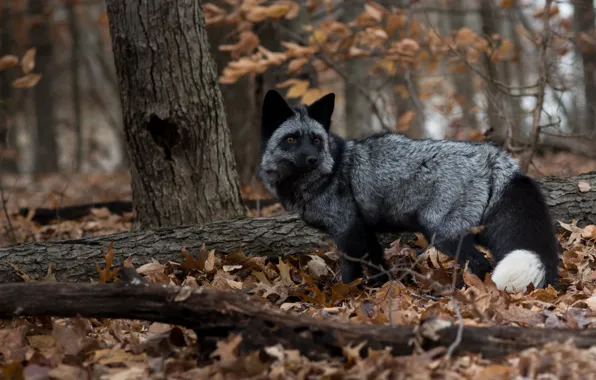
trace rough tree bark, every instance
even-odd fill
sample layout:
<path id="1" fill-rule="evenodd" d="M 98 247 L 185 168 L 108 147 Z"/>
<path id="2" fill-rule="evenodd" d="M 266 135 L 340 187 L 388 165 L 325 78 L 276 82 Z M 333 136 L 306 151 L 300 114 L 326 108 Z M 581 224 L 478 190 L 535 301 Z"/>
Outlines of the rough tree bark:
<path id="1" fill-rule="evenodd" d="M 54 117 L 53 89 L 51 68 L 53 52 L 53 46 L 49 18 L 46 12 L 46 1 L 40 0 L 33 0 L 30 4 L 31 15 L 36 19 L 31 28 L 30 35 L 32 45 L 36 48 L 36 71 L 42 75 L 41 79 L 33 90 L 35 94 L 36 124 L 36 135 L 34 154 L 35 171 L 39 173 L 46 173 L 58 171 L 58 151 L 56 139 L 56 129 Z"/>
<path id="2" fill-rule="evenodd" d="M 129 256 L 132 256 L 134 265 L 141 265 L 155 259 L 161 262 L 183 260 L 181 248 L 186 247 L 190 253 L 196 254 L 204 242 L 207 249 L 215 249 L 219 252 L 230 252 L 242 248 L 246 256 L 270 256 L 297 255 L 311 252 L 314 249 L 327 249 L 331 243 L 327 235 L 308 227 L 296 215 L 271 218 L 247 218 L 211 223 L 199 226 L 171 228 L 125 233 L 66 241 L 31 243 L 4 248 L 0 248 L 0 282 L 10 282 L 20 280 L 11 263 L 33 278 L 40 278 L 46 275 L 49 264 L 58 279 L 70 281 L 86 281 L 97 276 L 96 264 L 102 262 L 108 246 L 112 241 L 116 258 L 115 262 L 120 263 Z M 557 220 L 568 222 L 575 218 L 580 226 L 596 223 L 596 171 L 565 179 L 550 177 L 540 179 L 552 216 Z M 580 180 L 589 183 L 592 190 L 581 193 L 578 187 Z M 396 235 L 383 235 L 381 243 L 386 247 L 395 239 Z"/>
<path id="3" fill-rule="evenodd" d="M 210 54 L 201 2 L 190 0 L 181 0 L 174 3 L 163 0 L 141 0 L 137 2 L 107 0 L 107 7 L 115 61 L 120 87 L 120 93 L 131 169 L 134 210 L 136 217 L 135 228 L 141 228 L 200 223 L 233 218 L 244 214 L 222 97 L 217 81 L 216 67 Z"/>
<path id="4" fill-rule="evenodd" d="M 311 359 L 321 360 L 331 357 L 342 357 L 344 347 L 366 342 L 361 352 L 367 352 L 368 348 L 379 350 L 390 348 L 393 355 L 411 355 L 414 349 L 413 340 L 417 341 L 423 349 L 429 350 L 435 347 L 449 347 L 457 337 L 458 325 L 434 319 L 425 320 L 417 331 L 415 326 L 372 325 L 353 323 L 339 323 L 333 320 L 317 320 L 312 317 L 292 314 L 274 309 L 260 297 L 252 297 L 236 292 L 224 292 L 206 289 L 193 289 L 186 287 L 140 284 L 135 285 L 109 284 L 69 284 L 44 282 L 0 285 L 0 319 L 11 319 L 17 316 L 47 316 L 70 317 L 139 319 L 179 325 L 194 329 L 197 335 L 202 358 L 208 358 L 219 340 L 227 338 L 231 334 L 242 334 L 242 340 L 237 350 L 240 355 L 280 343 L 287 349 L 296 349 Z M 479 353 L 488 358 L 495 358 L 550 342 L 565 342 L 570 340 L 579 348 L 588 348 L 596 344 L 596 331 L 592 329 L 574 329 L 568 328 L 548 329 L 540 328 L 497 326 L 487 327 L 465 326 L 454 354 Z"/>

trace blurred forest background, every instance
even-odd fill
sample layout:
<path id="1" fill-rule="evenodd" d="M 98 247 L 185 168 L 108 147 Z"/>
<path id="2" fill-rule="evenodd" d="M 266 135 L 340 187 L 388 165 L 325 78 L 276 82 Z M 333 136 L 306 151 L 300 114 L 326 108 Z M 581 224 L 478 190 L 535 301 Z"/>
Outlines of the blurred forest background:
<path id="1" fill-rule="evenodd" d="M 254 184 L 260 149 L 259 131 L 260 103 L 267 89 L 277 88 L 293 101 L 309 103 L 330 90 L 338 94 L 333 130 L 346 137 L 362 137 L 388 129 L 416 137 L 495 141 L 519 157 L 525 169 L 533 170 L 529 162 L 538 152 L 555 150 L 572 154 L 574 172 L 593 170 L 596 153 L 596 42 L 593 1 L 451 0 L 408 1 L 404 0 L 278 0 L 216 0 L 202 1 L 212 53 L 217 65 L 241 184 Z M 105 4 L 98 0 L 2 0 L 0 4 L 0 170 L 4 173 L 126 172 L 128 166 L 118 87 Z"/>

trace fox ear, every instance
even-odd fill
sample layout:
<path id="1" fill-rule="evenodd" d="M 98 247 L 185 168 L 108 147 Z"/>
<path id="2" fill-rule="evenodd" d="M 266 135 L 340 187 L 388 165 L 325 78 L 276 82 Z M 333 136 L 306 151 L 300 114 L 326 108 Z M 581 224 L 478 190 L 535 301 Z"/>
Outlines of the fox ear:
<path id="1" fill-rule="evenodd" d="M 279 126 L 285 121 L 294 115 L 293 111 L 279 93 L 274 90 L 269 90 L 264 97 L 262 108 L 261 132 L 263 140 L 267 141 Z"/>
<path id="2" fill-rule="evenodd" d="M 328 131 L 330 128 L 331 123 L 331 119 L 334 109 L 335 93 L 330 93 L 317 100 L 313 103 L 307 107 L 308 115 L 313 119 L 317 121 L 322 124 L 324 128 Z"/>

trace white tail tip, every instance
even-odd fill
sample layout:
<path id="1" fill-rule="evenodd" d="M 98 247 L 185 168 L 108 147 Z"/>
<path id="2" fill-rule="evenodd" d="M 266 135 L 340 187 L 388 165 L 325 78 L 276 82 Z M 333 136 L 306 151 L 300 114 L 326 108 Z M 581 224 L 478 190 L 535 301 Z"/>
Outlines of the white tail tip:
<path id="1" fill-rule="evenodd" d="M 495 283 L 498 289 L 511 293 L 516 292 L 524 292 L 531 282 L 536 288 L 543 287 L 546 273 L 542 262 L 536 253 L 528 250 L 518 249 L 510 252 L 498 263 L 492 274 L 492 279 Z"/>

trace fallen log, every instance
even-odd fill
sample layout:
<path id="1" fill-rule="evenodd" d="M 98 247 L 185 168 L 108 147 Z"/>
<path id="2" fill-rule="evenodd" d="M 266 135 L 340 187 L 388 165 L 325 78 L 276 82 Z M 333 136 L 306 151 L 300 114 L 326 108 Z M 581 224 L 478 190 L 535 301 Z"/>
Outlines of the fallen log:
<path id="1" fill-rule="evenodd" d="M 30 282 L 0 285 L 0 319 L 10 319 L 20 316 L 39 316 L 105 318 L 136 319 L 173 324 L 193 329 L 197 332 L 199 349 L 202 357 L 207 357 L 215 346 L 215 342 L 234 334 L 242 334 L 242 341 L 238 348 L 240 354 L 281 343 L 287 349 L 297 349 L 310 358 L 319 360 L 342 355 L 342 347 L 367 342 L 361 352 L 366 352 L 368 347 L 379 350 L 389 347 L 394 355 L 410 355 L 413 351 L 412 339 L 416 339 L 425 350 L 440 346 L 447 347 L 453 343 L 457 335 L 459 325 L 431 319 L 424 322 L 417 331 L 414 326 L 368 325 L 353 323 L 344 323 L 332 320 L 317 320 L 311 317 L 287 313 L 274 308 L 260 297 L 253 297 L 237 292 L 229 292 L 152 284 L 76 284 L 49 282 Z M 494 358 L 550 342 L 564 342 L 570 339 L 578 348 L 587 348 L 596 344 L 596 329 L 554 329 L 496 326 L 490 327 L 464 326 L 461 341 L 453 354 L 479 353 L 488 358 Z"/>
<path id="2" fill-rule="evenodd" d="M 38 223 L 42 225 L 46 225 L 54 221 L 67 220 L 75 220 L 91 214 L 91 209 L 98 208 L 107 208 L 112 214 L 122 215 L 133 211 L 132 205 L 132 201 L 110 201 L 106 202 L 99 202 L 53 208 L 34 208 L 36 209 L 22 208 L 19 211 L 19 215 L 26 217 L 32 212 L 31 221 Z M 269 199 L 259 201 L 247 199 L 243 199 L 244 206 L 250 209 L 255 209 L 259 207 L 266 207 L 277 203 L 275 200 Z"/>
<path id="3" fill-rule="evenodd" d="M 54 273 L 58 279 L 68 281 L 85 281 L 97 277 L 96 264 L 101 263 L 109 244 L 113 242 L 117 265 L 131 255 L 135 265 L 141 265 L 154 259 L 163 262 L 170 260 L 178 261 L 182 259 L 181 249 L 185 247 L 192 253 L 196 253 L 204 242 L 208 250 L 214 249 L 224 253 L 241 248 L 247 256 L 265 256 L 274 257 L 308 253 L 315 249 L 326 249 L 331 242 L 327 235 L 319 232 L 305 225 L 298 217 L 290 215 L 272 218 L 244 218 L 207 224 L 200 226 L 187 226 L 130 232 L 72 240 L 32 243 L 0 248 L 0 283 L 12 282 L 20 279 L 12 264 L 33 278 L 39 278 L 45 275 L 50 264 Z M 577 220 L 579 225 L 596 224 L 596 171 L 564 179 L 551 177 L 540 179 L 550 209 L 554 219 L 569 222 L 573 219 Z M 381 235 L 381 243 L 387 247 L 398 235 Z M 578 187 L 579 182 L 586 182 L 592 188 L 584 193 Z"/>

